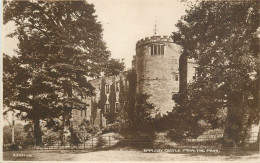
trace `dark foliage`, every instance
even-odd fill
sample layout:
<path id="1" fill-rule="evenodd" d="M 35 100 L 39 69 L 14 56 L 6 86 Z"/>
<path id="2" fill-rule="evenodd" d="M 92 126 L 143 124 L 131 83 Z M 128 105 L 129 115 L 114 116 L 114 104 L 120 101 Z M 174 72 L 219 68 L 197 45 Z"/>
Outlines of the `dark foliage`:
<path id="1" fill-rule="evenodd" d="M 224 145 L 231 146 L 242 145 L 252 125 L 259 122 L 259 61 L 259 39 L 257 35 L 259 28 L 259 3 L 255 1 L 232 1 L 228 2 L 224 1 L 218 1 L 210 2 L 206 1 L 195 5 L 190 6 L 190 8 L 177 24 L 179 31 L 173 33 L 173 41 L 184 48 L 182 56 L 196 59 L 198 65 L 197 70 L 197 77 L 195 81 L 189 84 L 186 90 L 182 90 L 178 96 L 174 97 L 177 103 L 172 115 L 172 124 L 177 123 L 182 127 L 175 126 L 177 131 L 186 136 L 192 135 L 197 136 L 209 129 L 224 128 Z"/>
<path id="2" fill-rule="evenodd" d="M 97 139 L 97 143 L 96 146 L 97 148 L 101 148 L 107 144 L 107 140 L 101 136 L 100 135 Z"/>
<path id="3" fill-rule="evenodd" d="M 94 6 L 84 1 L 39 1 L 35 2 L 25 1 L 5 1 L 3 19 L 4 24 L 13 21 L 16 26 L 15 32 L 8 35 L 10 37 L 17 37 L 19 42 L 15 57 L 11 58 L 6 56 L 4 58 L 4 105 L 12 109 L 19 110 L 24 119 L 33 120 L 34 124 L 34 135 L 37 145 L 40 145 L 42 136 L 39 120 L 43 120 L 62 117 L 64 124 L 60 126 L 70 126 L 71 109 L 81 109 L 87 106 L 80 98 L 94 95 L 94 89 L 88 81 L 86 77 L 99 77 L 102 70 L 113 75 L 112 66 L 116 72 L 122 70 L 123 65 L 115 60 L 111 60 L 110 55 L 102 38 L 102 27 L 96 18 Z M 109 62 L 109 66 L 105 65 Z"/>

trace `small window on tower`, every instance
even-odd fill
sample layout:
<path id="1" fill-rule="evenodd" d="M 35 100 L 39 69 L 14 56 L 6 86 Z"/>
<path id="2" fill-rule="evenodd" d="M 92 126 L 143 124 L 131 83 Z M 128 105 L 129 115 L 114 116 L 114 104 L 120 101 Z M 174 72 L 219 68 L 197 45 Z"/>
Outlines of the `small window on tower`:
<path id="1" fill-rule="evenodd" d="M 151 47 L 151 55 L 157 55 L 164 54 L 164 45 L 153 45 L 149 46 Z"/>
<path id="2" fill-rule="evenodd" d="M 177 73 L 175 76 L 175 81 L 179 81 L 179 75 Z"/>
<path id="3" fill-rule="evenodd" d="M 161 53 L 159 54 L 164 54 L 164 45 L 159 45 L 161 46 L 160 50 L 161 48 Z"/>

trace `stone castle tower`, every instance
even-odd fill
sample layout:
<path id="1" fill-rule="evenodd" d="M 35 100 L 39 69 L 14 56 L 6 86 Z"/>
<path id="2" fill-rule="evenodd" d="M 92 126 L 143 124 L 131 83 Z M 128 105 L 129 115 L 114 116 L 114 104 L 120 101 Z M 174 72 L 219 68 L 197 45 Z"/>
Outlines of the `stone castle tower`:
<path id="1" fill-rule="evenodd" d="M 171 37 L 163 36 L 153 36 L 139 40 L 136 44 L 136 54 L 133 58 L 132 65 L 132 70 L 121 72 L 116 76 L 103 76 L 103 77 L 91 80 L 90 82 L 95 89 L 96 96 L 91 97 L 87 97 L 83 100 L 89 105 L 81 110 L 73 109 L 73 124 L 78 126 L 83 119 L 90 121 L 92 125 L 106 126 L 108 123 L 109 114 L 114 114 L 118 116 L 120 109 L 123 109 L 124 102 L 120 101 L 122 92 L 128 92 L 130 95 L 131 83 L 135 85 L 137 89 L 133 92 L 140 93 L 144 93 L 150 95 L 149 101 L 154 104 L 155 107 L 161 115 L 166 114 L 172 110 L 175 104 L 173 99 L 173 95 L 178 93 L 181 87 L 185 87 L 186 84 L 196 78 L 195 70 L 196 66 L 195 62 L 191 60 L 185 59 L 181 56 L 182 48 L 174 43 Z M 133 81 L 129 79 L 129 75 L 133 73 L 136 74 L 136 80 Z M 102 101 L 103 105 L 97 105 Z"/>
<path id="2" fill-rule="evenodd" d="M 180 73 L 185 73 L 186 78 L 185 82 L 191 81 L 195 75 L 195 69 L 196 65 L 194 61 L 189 60 L 185 65 L 184 63 L 185 68 L 183 72 L 179 72 L 183 65 L 179 64 L 182 49 L 179 45 L 174 44 L 172 38 L 165 36 L 154 36 L 139 40 L 136 44 L 136 54 L 133 59 L 132 66 L 135 71 L 137 75 L 137 93 L 145 93 L 151 95 L 150 100 L 156 107 L 161 115 L 165 114 L 169 111 L 172 111 L 173 107 L 175 104 L 174 100 L 172 100 L 173 95 L 178 93 L 180 89 Z"/>
<path id="3" fill-rule="evenodd" d="M 133 68 L 135 69 L 137 76 L 137 93 L 145 93 L 151 95 L 150 100 L 159 110 L 160 114 L 164 114 L 168 111 L 172 111 L 174 105 L 174 101 L 172 99 L 173 94 L 177 94 L 179 90 L 179 60 L 181 52 L 181 47 L 173 43 L 173 41 L 170 37 L 164 36 L 152 36 L 138 41 L 136 44 L 136 56 L 134 57 Z"/>

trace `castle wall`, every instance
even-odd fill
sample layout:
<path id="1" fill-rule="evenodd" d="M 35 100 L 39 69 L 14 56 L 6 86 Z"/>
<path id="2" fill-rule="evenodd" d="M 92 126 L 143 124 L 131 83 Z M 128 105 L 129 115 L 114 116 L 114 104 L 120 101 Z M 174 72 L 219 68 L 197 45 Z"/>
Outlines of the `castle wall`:
<path id="1" fill-rule="evenodd" d="M 135 70 L 136 76 L 136 93 L 144 93 L 150 95 L 149 101 L 154 104 L 156 109 L 158 109 L 161 115 L 171 112 L 175 104 L 174 100 L 172 99 L 173 95 L 179 93 L 181 82 L 185 83 L 190 82 L 195 79 L 195 69 L 196 65 L 194 61 L 186 58 L 181 60 L 180 55 L 182 50 L 181 47 L 173 43 L 172 39 L 166 36 L 161 37 L 159 36 L 155 36 L 143 39 L 137 42 L 136 47 L 136 54 L 133 58 L 132 67 Z M 89 105 L 83 113 L 79 110 L 73 109 L 73 125 L 79 125 L 83 119 L 89 120 L 93 125 L 104 126 L 109 123 L 109 117 L 111 117 L 111 113 L 116 113 L 117 116 L 119 113 L 115 108 L 116 102 L 121 107 L 123 101 L 120 102 L 120 89 L 124 89 L 123 92 L 130 93 L 125 88 L 129 89 L 129 77 L 127 77 L 130 71 L 125 71 L 116 76 L 109 76 L 91 80 L 90 82 L 95 89 L 95 96 L 85 98 L 85 103 Z M 161 54 L 151 54 L 155 52 L 154 46 L 159 47 L 160 44 L 160 50 L 156 51 Z M 109 112 L 106 111 L 106 105 L 110 106 Z M 105 91 L 109 85 L 109 92 Z M 179 67 L 179 63 L 183 64 L 184 66 Z M 120 83 L 120 86 L 119 86 L 115 83 Z M 118 91 L 116 87 L 120 87 Z M 102 104 L 100 106 L 100 100 Z"/>
<path id="2" fill-rule="evenodd" d="M 76 109 L 72 109 L 72 119 L 73 125 L 77 125 L 76 126 L 80 125 L 80 123 L 84 120 L 90 121 L 91 119 L 91 104 L 90 97 L 84 97 L 80 99 L 83 101 L 81 102 L 83 102 L 88 105 L 89 106 L 87 106 L 81 110 Z"/>
<path id="3" fill-rule="evenodd" d="M 167 37 L 153 36 L 154 37 L 144 39 L 137 42 L 136 49 L 136 65 L 135 65 L 137 76 L 137 93 L 145 93 L 151 95 L 149 101 L 153 103 L 157 109 L 159 109 L 160 114 L 165 114 L 169 111 L 172 111 L 173 107 L 175 103 L 172 99 L 173 94 L 178 93 L 179 89 L 179 59 L 181 52 L 181 47 L 177 45 L 172 42 L 171 38 Z M 164 45 L 164 54 L 151 55 L 151 45 Z"/>
<path id="4" fill-rule="evenodd" d="M 106 116 L 110 113 L 113 112 L 113 113 L 117 112 L 118 113 L 120 111 L 116 111 L 115 108 L 116 103 L 119 103 L 120 85 L 116 85 L 118 82 L 119 84 L 121 79 L 125 88 L 128 83 L 126 80 L 126 76 L 130 72 L 126 71 L 122 72 L 118 75 L 114 76 L 107 76 L 89 81 L 91 84 L 95 89 L 95 96 L 89 97 L 82 99 L 85 103 L 89 105 L 90 106 L 87 106 L 86 110 L 80 111 L 82 110 L 73 109 L 72 112 L 73 120 L 73 124 L 74 126 L 78 126 L 84 119 L 89 121 L 91 124 L 99 126 L 105 126 L 108 124 Z M 100 108 L 100 105 L 97 103 L 100 103 L 100 100 L 104 100 L 105 99 L 104 103 L 109 105 L 109 113 L 105 108 Z M 115 98 L 113 104 L 111 102 L 110 104 L 111 92 L 113 91 Z M 97 114 L 93 115 L 92 110 L 93 112 L 94 107 L 96 107 L 96 113 Z M 107 90 L 106 86 L 110 87 L 108 93 Z M 104 96 L 100 97 L 102 92 L 104 93 L 105 97 Z M 104 81 L 104 83 L 101 82 Z"/>

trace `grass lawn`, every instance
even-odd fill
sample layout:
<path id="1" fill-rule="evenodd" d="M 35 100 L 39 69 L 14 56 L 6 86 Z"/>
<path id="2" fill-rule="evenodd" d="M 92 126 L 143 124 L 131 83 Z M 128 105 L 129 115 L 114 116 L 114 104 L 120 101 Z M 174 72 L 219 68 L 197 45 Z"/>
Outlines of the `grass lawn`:
<path id="1" fill-rule="evenodd" d="M 26 151 L 7 151 L 3 152 L 3 159 L 6 161 L 178 161 L 176 160 L 183 161 L 247 161 L 259 161 L 260 157 L 258 152 L 238 152 L 231 154 L 225 152 L 215 153 L 173 153 L 143 153 L 142 151 L 132 150 L 128 150 L 112 149 L 114 150 L 100 151 L 74 150 L 48 150 Z"/>

